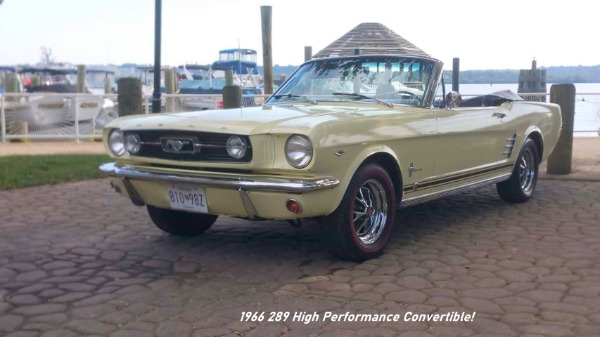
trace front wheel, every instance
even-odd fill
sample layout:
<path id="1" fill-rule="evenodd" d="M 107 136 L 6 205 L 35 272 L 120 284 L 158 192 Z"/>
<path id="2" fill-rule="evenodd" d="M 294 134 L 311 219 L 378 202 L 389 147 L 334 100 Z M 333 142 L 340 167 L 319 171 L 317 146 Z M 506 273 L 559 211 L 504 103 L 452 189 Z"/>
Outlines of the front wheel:
<path id="1" fill-rule="evenodd" d="M 195 236 L 200 234 L 210 228 L 217 219 L 218 216 L 207 214 L 185 212 L 159 208 L 148 205 L 147 210 L 151 219 L 158 228 L 170 234 L 180 236 Z"/>
<path id="2" fill-rule="evenodd" d="M 338 208 L 331 214 L 320 219 L 321 224 L 325 231 L 329 246 L 332 253 L 341 258 L 360 261 L 376 257 L 382 253 L 390 238 L 394 222 L 396 207 L 395 190 L 392 182 L 387 172 L 377 164 L 368 164 L 359 168 L 352 179 Z"/>
<path id="3" fill-rule="evenodd" d="M 527 138 L 520 152 L 512 174 L 508 180 L 501 182 L 496 185 L 499 196 L 505 201 L 511 203 L 522 203 L 528 200 L 534 193 L 538 177 L 539 157 L 536 144 L 533 140 Z"/>

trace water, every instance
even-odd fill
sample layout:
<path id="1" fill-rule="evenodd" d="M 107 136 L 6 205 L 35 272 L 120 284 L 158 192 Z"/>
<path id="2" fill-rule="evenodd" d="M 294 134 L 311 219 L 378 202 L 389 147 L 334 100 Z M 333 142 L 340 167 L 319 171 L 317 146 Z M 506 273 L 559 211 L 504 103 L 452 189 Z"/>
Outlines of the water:
<path id="1" fill-rule="evenodd" d="M 596 137 L 600 135 L 600 83 L 575 83 L 576 91 L 575 113 L 574 126 L 574 135 L 577 137 Z M 502 90 L 510 90 L 516 93 L 518 89 L 518 83 L 512 84 L 460 84 L 460 91 L 463 96 L 467 96 L 480 95 Z M 446 84 L 446 92 L 451 91 L 451 84 Z M 548 94 L 552 84 L 547 84 Z"/>

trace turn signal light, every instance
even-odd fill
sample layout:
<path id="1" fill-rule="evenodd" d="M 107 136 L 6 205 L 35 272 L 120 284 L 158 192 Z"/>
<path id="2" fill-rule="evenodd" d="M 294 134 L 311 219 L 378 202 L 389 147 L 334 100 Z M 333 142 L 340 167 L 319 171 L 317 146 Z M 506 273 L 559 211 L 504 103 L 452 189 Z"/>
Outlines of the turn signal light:
<path id="1" fill-rule="evenodd" d="M 302 206 L 297 200 L 293 199 L 288 199 L 286 202 L 286 208 L 291 212 L 295 214 L 297 214 L 302 213 L 303 209 Z"/>

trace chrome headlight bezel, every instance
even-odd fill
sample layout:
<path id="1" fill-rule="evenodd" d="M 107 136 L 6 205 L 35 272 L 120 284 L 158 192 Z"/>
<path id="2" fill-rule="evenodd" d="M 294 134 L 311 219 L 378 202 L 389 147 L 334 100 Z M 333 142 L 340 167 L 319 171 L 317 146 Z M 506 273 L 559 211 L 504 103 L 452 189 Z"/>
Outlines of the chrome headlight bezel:
<path id="1" fill-rule="evenodd" d="M 132 132 L 126 132 L 124 135 L 124 148 L 129 154 L 134 155 L 138 153 L 140 151 L 141 147 L 141 140 L 140 136 L 136 133 Z"/>
<path id="2" fill-rule="evenodd" d="M 108 146 L 111 152 L 114 156 L 119 157 L 125 155 L 126 151 L 124 145 L 124 137 L 123 132 L 119 129 L 113 129 L 109 132 L 107 140 Z"/>
<path id="3" fill-rule="evenodd" d="M 248 144 L 246 140 L 242 137 L 236 135 L 228 137 L 226 144 L 227 153 L 233 158 L 237 159 L 241 159 L 245 157 L 247 153 L 248 149 Z"/>
<path id="4" fill-rule="evenodd" d="M 312 162 L 314 149 L 313 151 L 312 143 L 308 137 L 297 134 L 289 136 L 285 144 L 285 156 L 288 163 L 293 167 L 297 169 L 301 169 L 306 167 Z"/>

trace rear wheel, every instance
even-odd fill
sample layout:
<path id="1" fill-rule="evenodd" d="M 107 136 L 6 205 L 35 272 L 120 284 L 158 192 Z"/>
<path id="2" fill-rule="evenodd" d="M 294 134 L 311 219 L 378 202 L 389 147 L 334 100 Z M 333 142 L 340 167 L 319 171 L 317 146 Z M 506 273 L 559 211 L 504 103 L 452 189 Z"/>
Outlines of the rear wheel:
<path id="1" fill-rule="evenodd" d="M 522 203 L 528 200 L 534 193 L 538 177 L 539 157 L 536 144 L 533 140 L 527 138 L 520 152 L 514 169 L 509 179 L 496 185 L 499 196 L 505 201 L 511 203 Z"/>
<path id="2" fill-rule="evenodd" d="M 217 219 L 218 216 L 206 214 L 185 212 L 159 208 L 148 205 L 147 208 L 149 215 L 151 219 L 157 227 L 167 233 L 179 236 L 193 236 L 198 235 L 210 228 Z"/>
<path id="3" fill-rule="evenodd" d="M 389 240 L 394 223 L 396 204 L 394 186 L 389 176 L 385 170 L 376 164 L 368 164 L 359 168 L 352 179 L 338 208 L 331 214 L 319 220 L 324 228 L 330 249 L 334 255 L 346 259 L 359 261 L 379 256 L 383 251 Z"/>

